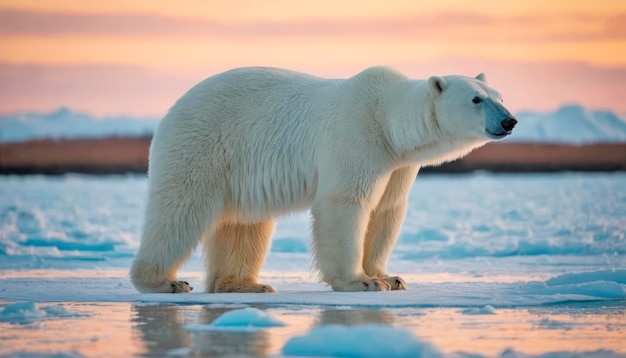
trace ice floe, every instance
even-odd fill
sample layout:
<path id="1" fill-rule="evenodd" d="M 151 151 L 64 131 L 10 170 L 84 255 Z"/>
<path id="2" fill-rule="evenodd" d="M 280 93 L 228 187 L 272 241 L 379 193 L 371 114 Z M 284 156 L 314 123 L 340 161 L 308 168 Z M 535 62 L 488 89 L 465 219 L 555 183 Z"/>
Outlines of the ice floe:
<path id="1" fill-rule="evenodd" d="M 196 324 L 186 325 L 185 329 L 192 332 L 213 331 L 240 332 L 253 332 L 273 327 L 277 327 L 284 326 L 284 323 L 270 316 L 263 311 L 252 307 L 240 309 L 227 312 L 223 314 L 212 322 L 208 324 Z"/>
<path id="2" fill-rule="evenodd" d="M 482 307 L 470 307 L 462 310 L 461 313 L 465 315 L 491 315 L 496 314 L 496 311 L 494 307 L 490 305 L 486 305 Z"/>
<path id="3" fill-rule="evenodd" d="M 84 314 L 68 310 L 60 305 L 52 305 L 42 306 L 34 302 L 17 302 L 0 309 L 0 322 L 5 322 L 21 324 L 25 324 L 32 323 L 39 320 L 58 318 L 76 317 L 83 316 Z"/>

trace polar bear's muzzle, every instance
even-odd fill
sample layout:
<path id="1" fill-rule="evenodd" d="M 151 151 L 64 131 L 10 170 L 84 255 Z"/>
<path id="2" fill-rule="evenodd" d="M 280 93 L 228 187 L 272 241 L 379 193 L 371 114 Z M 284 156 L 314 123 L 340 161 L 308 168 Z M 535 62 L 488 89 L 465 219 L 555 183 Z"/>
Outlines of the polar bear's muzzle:
<path id="1" fill-rule="evenodd" d="M 516 118 L 505 108 L 500 104 L 493 101 L 489 101 L 489 104 L 486 108 L 487 121 L 485 130 L 491 139 L 500 139 L 510 135 L 517 123 Z"/>
<path id="2" fill-rule="evenodd" d="M 510 116 L 499 122 L 501 127 L 496 130 L 491 130 L 487 127 L 486 130 L 487 134 L 493 139 L 500 139 L 505 137 L 511 134 L 513 129 L 517 123 L 517 121 L 514 117 Z"/>
<path id="3" fill-rule="evenodd" d="M 511 134 L 513 129 L 517 125 L 517 120 L 513 116 L 509 116 L 499 122 L 499 128 L 495 129 L 487 128 L 485 130 L 489 137 L 493 139 L 501 139 Z"/>

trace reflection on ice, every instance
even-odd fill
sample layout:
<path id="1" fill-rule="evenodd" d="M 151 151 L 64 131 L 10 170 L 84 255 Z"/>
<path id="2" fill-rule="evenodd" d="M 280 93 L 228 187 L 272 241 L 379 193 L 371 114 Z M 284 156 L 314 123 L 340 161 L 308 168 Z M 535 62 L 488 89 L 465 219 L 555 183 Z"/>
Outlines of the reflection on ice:
<path id="1" fill-rule="evenodd" d="M 602 351 L 608 356 L 626 353 L 622 338 L 626 335 L 626 314 L 620 301 L 566 304 L 526 309 L 498 309 L 495 315 L 468 315 L 456 308 L 420 308 L 350 309 L 346 307 L 286 306 L 284 307 L 255 307 L 286 325 L 253 332 L 235 332 L 213 331 L 191 332 L 184 327 L 195 324 L 210 324 L 228 312 L 241 310 L 241 306 L 144 304 L 117 303 L 61 304 L 64 310 L 80 314 L 74 317 L 60 316 L 50 320 L 18 325 L 0 321 L 0 356 L 9 356 L 19 353 L 55 353 L 72 352 L 78 356 L 132 356 L 145 355 L 159 357 L 168 355 L 181 356 L 225 356 L 242 355 L 265 356 L 296 353 L 311 356 L 319 352 L 314 346 L 300 345 L 295 337 L 306 337 L 309 341 L 321 337 L 328 343 L 322 352 L 333 355 L 358 351 L 356 344 L 375 344 L 376 339 L 389 339 L 399 350 L 387 349 L 387 357 L 402 356 L 402 346 L 439 351 L 443 356 L 470 354 L 485 356 L 498 356 L 505 352 L 508 357 L 519 356 L 523 354 L 538 355 L 550 352 L 567 352 L 566 357 L 576 353 Z M 411 338 L 397 341 L 402 334 Z M 387 335 L 393 333 L 396 340 Z"/>

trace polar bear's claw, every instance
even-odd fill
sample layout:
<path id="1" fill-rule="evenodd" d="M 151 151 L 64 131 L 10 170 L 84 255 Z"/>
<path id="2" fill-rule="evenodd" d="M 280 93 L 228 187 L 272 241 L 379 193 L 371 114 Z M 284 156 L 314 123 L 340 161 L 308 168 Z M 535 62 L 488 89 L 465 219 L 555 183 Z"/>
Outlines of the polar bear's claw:
<path id="1" fill-rule="evenodd" d="M 364 291 L 388 291 L 392 289 L 391 285 L 386 281 L 385 280 L 377 279 L 372 280 L 374 281 L 366 282 L 362 282 L 364 286 Z"/>
<path id="2" fill-rule="evenodd" d="M 366 281 L 362 281 L 355 283 L 343 284 L 336 282 L 332 285 L 334 290 L 347 292 L 352 291 L 364 291 L 368 292 L 377 291 L 406 290 L 407 287 L 405 281 L 401 277 L 395 276 L 389 276 L 391 277 L 378 278 L 374 278 L 370 280 Z"/>
<path id="3" fill-rule="evenodd" d="M 262 290 L 261 293 L 273 293 L 277 292 L 272 286 L 268 285 L 261 285 Z"/>
<path id="4" fill-rule="evenodd" d="M 193 287 L 189 285 L 189 283 L 185 281 L 172 281 L 170 284 L 171 289 L 171 293 L 187 293 L 192 291 Z"/>
<path id="5" fill-rule="evenodd" d="M 393 290 L 406 290 L 407 286 L 405 282 L 401 277 L 397 276 L 392 276 L 394 277 L 385 277 L 383 280 L 387 282 L 390 286 L 392 291 Z"/>

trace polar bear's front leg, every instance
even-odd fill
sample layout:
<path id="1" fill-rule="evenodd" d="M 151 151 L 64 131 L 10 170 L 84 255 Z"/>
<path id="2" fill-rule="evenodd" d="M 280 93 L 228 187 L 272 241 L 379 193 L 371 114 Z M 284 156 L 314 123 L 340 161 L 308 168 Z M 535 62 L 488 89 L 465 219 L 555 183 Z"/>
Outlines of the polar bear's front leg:
<path id="1" fill-rule="evenodd" d="M 386 274 L 386 264 L 394 246 L 405 218 L 409 192 L 415 180 L 419 167 L 413 166 L 399 169 L 392 174 L 379 203 L 371 216 L 365 238 L 365 248 L 363 266 L 365 273 L 370 276 L 385 279 L 391 286 L 393 290 L 400 289 L 406 289 L 406 283 L 399 277 Z"/>
<path id="2" fill-rule="evenodd" d="M 347 197 L 337 194 L 327 195 L 316 201 L 312 208 L 312 213 L 314 218 L 313 229 L 313 250 L 317 267 L 320 272 L 322 280 L 329 284 L 335 291 L 386 291 L 391 289 L 390 284 L 385 280 L 371 277 L 365 274 L 362 267 L 364 240 L 369 214 L 365 204 L 365 200 Z"/>
<path id="3" fill-rule="evenodd" d="M 392 290 L 405 290 L 407 287 L 403 279 L 397 276 L 390 276 L 386 271 L 386 264 L 395 244 L 405 216 L 406 210 L 406 203 L 399 203 L 394 207 L 374 211 L 371 216 L 365 241 L 365 248 L 363 264 L 364 272 L 370 276 L 383 279 L 390 284 Z"/>

